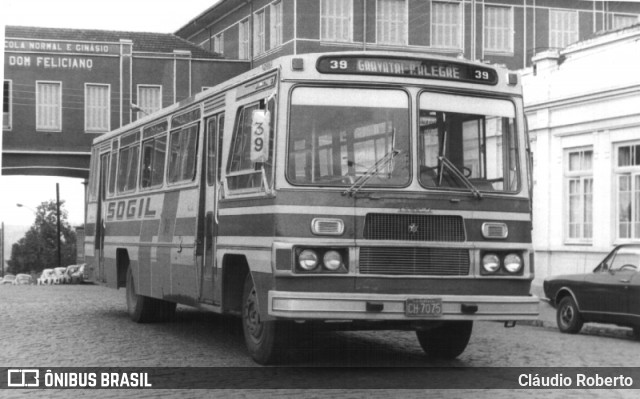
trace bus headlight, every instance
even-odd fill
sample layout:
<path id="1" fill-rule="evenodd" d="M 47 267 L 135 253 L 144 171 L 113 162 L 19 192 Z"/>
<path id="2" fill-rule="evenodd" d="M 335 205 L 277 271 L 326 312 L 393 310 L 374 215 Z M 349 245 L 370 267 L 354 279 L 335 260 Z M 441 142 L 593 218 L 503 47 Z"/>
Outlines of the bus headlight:
<path id="1" fill-rule="evenodd" d="M 511 254 L 506 255 L 504 259 L 504 267 L 508 273 L 516 273 L 520 272 L 523 266 L 523 263 L 521 258 L 519 255 L 511 253 Z"/>
<path id="2" fill-rule="evenodd" d="M 339 252 L 332 250 L 325 252 L 323 259 L 323 263 L 325 268 L 331 271 L 335 271 L 339 269 L 343 264 L 342 257 Z"/>
<path id="3" fill-rule="evenodd" d="M 298 257 L 298 263 L 300 267 L 304 270 L 309 271 L 314 269 L 318 264 L 318 256 L 316 252 L 312 250 L 306 249 L 301 252 Z"/>
<path id="4" fill-rule="evenodd" d="M 485 271 L 489 273 L 494 273 L 498 271 L 500 267 L 500 261 L 499 257 L 495 254 L 488 253 L 483 256 L 482 261 L 482 266 Z"/>

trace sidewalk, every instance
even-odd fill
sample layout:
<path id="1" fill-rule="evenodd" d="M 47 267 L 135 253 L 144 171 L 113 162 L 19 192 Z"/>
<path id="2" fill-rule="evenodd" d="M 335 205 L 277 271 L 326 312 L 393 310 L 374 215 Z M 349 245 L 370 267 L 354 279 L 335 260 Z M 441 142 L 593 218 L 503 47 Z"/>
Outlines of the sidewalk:
<path id="1" fill-rule="evenodd" d="M 545 296 L 541 285 L 539 285 L 534 282 L 531 288 L 532 293 L 540 298 L 539 315 L 538 320 L 531 322 L 520 322 L 517 324 L 538 326 L 548 328 L 557 329 L 556 314 L 556 309 L 551 306 L 547 301 L 542 300 Z M 580 333 L 583 334 L 632 339 L 632 329 L 611 324 L 591 323 L 585 323 Z"/>

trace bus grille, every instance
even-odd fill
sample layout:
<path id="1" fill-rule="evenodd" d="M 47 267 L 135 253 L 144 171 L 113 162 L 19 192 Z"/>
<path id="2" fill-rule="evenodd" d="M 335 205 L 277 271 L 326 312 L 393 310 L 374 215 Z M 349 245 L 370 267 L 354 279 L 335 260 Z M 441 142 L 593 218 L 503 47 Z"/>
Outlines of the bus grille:
<path id="1" fill-rule="evenodd" d="M 392 214 L 381 214 L 373 213 L 366 216 L 364 231 L 364 238 L 375 240 L 429 241 L 464 242 L 465 238 L 464 223 L 462 217 L 458 216 L 434 215 Z"/>
<path id="2" fill-rule="evenodd" d="M 465 276 L 469 274 L 470 263 L 468 250 L 455 248 L 425 248 L 403 247 L 360 247 L 359 268 L 361 274 L 403 275 L 414 276 Z"/>

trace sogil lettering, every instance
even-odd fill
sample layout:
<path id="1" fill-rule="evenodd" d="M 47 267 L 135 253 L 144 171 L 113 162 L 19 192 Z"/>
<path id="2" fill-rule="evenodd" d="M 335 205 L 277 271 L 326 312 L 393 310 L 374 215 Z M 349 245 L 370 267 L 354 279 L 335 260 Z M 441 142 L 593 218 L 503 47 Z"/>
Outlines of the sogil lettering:
<path id="1" fill-rule="evenodd" d="M 114 220 L 152 218 L 156 216 L 156 210 L 152 209 L 151 204 L 151 197 L 137 199 L 121 200 L 108 203 L 106 210 L 106 220 Z"/>

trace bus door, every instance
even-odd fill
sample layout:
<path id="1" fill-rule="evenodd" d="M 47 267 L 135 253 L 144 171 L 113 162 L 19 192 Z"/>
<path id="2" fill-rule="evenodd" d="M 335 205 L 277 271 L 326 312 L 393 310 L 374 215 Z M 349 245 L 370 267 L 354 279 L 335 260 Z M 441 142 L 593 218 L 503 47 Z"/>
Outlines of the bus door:
<path id="1" fill-rule="evenodd" d="M 95 272 L 94 278 L 99 281 L 102 281 L 104 277 L 104 237 L 105 233 L 104 204 L 104 200 L 106 199 L 110 160 L 110 153 L 104 153 L 100 155 L 99 193 L 96 210 L 95 245 L 95 249 L 98 254 L 97 261 L 97 265 L 98 269 Z"/>
<path id="2" fill-rule="evenodd" d="M 206 303 L 215 304 L 219 303 L 220 294 L 214 296 L 214 286 L 217 279 L 221 277 L 217 272 L 216 263 L 216 248 L 218 229 L 218 206 L 221 160 L 221 155 L 224 120 L 224 114 L 220 113 L 206 119 L 205 149 L 204 176 L 203 180 L 204 200 L 203 212 L 204 216 L 204 249 L 200 285 L 201 301 Z"/>

